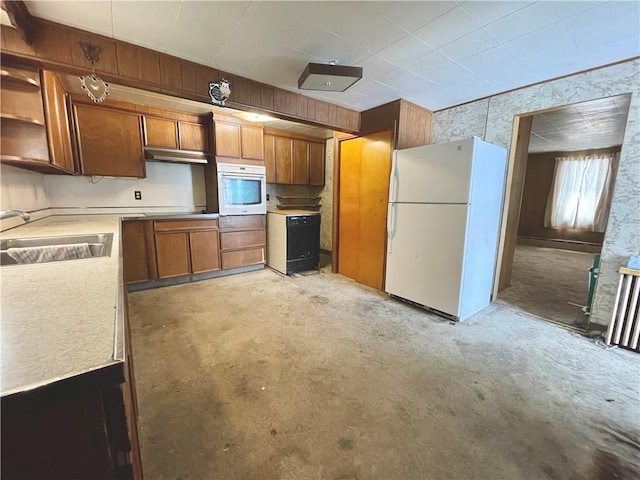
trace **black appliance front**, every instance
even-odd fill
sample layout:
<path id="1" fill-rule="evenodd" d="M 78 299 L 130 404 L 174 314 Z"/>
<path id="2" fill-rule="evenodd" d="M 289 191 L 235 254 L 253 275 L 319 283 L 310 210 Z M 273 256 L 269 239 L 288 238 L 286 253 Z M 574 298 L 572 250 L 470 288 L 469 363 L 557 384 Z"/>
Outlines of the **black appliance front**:
<path id="1" fill-rule="evenodd" d="M 319 264 L 320 242 L 320 221 L 321 217 L 318 213 L 313 215 L 299 215 L 287 217 L 287 274 L 317 269 Z"/>

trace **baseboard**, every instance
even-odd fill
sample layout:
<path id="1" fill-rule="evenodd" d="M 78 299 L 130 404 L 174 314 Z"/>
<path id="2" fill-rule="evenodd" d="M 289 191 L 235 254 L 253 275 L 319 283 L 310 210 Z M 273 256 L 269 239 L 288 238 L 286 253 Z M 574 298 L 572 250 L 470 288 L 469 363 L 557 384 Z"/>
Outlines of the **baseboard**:
<path id="1" fill-rule="evenodd" d="M 537 237 L 517 236 L 517 242 L 518 244 L 566 250 L 577 251 L 589 253 L 601 253 L 602 245 L 593 243 L 559 239 L 549 239 Z"/>
<path id="2" fill-rule="evenodd" d="M 165 279 L 127 284 L 127 292 L 133 292 L 157 288 L 171 286 L 198 281 L 211 279 L 219 277 L 260 270 L 265 268 L 264 264 L 242 267 L 226 270 L 220 270 L 212 272 L 169 278 Z"/>

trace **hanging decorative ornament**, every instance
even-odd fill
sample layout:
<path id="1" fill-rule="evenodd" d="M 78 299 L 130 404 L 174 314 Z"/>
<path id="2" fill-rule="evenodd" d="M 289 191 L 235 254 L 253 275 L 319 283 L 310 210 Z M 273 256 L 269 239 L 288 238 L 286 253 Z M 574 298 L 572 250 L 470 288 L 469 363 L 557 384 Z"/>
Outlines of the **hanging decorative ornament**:
<path id="1" fill-rule="evenodd" d="M 100 79 L 95 73 L 94 65 L 99 61 L 99 56 L 102 48 L 85 42 L 79 42 L 86 59 L 91 62 L 92 68 L 92 74 L 79 77 L 82 88 L 92 101 L 96 103 L 100 103 L 104 102 L 109 93 L 109 84 Z"/>
<path id="2" fill-rule="evenodd" d="M 216 82 L 209 82 L 209 93 L 213 104 L 224 107 L 231 93 L 231 83 L 225 79 L 221 79 L 220 81 Z"/>

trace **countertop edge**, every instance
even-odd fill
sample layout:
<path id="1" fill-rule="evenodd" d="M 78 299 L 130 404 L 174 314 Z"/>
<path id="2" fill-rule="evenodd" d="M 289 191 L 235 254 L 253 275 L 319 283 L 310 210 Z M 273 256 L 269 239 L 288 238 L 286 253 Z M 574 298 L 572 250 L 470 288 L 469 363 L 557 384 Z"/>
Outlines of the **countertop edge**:
<path id="1" fill-rule="evenodd" d="M 19 398 L 30 397 L 37 392 L 37 396 L 53 394 L 54 395 L 73 390 L 123 383 L 126 379 L 124 366 L 126 361 L 125 348 L 125 317 L 126 307 L 124 302 L 126 301 L 122 253 L 122 228 L 123 216 L 113 215 L 118 228 L 112 232 L 117 234 L 118 242 L 113 244 L 111 255 L 118 262 L 116 282 L 116 288 L 113 311 L 113 345 L 111 359 L 88 369 L 73 371 L 38 382 L 25 384 L 0 392 L 0 397 L 3 402 Z M 11 230 L 17 230 L 24 224 Z M 39 219 L 30 224 L 36 223 Z"/>

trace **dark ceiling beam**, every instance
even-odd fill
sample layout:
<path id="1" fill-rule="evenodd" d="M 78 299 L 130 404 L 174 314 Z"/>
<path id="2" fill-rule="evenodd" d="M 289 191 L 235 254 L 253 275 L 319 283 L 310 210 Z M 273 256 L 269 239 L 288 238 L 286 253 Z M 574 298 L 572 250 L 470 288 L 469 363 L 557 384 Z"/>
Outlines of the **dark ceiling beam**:
<path id="1" fill-rule="evenodd" d="M 6 11 L 12 24 L 19 32 L 21 36 L 28 45 L 32 45 L 34 38 L 34 17 L 29 12 L 25 4 L 22 0 L 1 0 L 0 7 L 2 10 Z"/>

